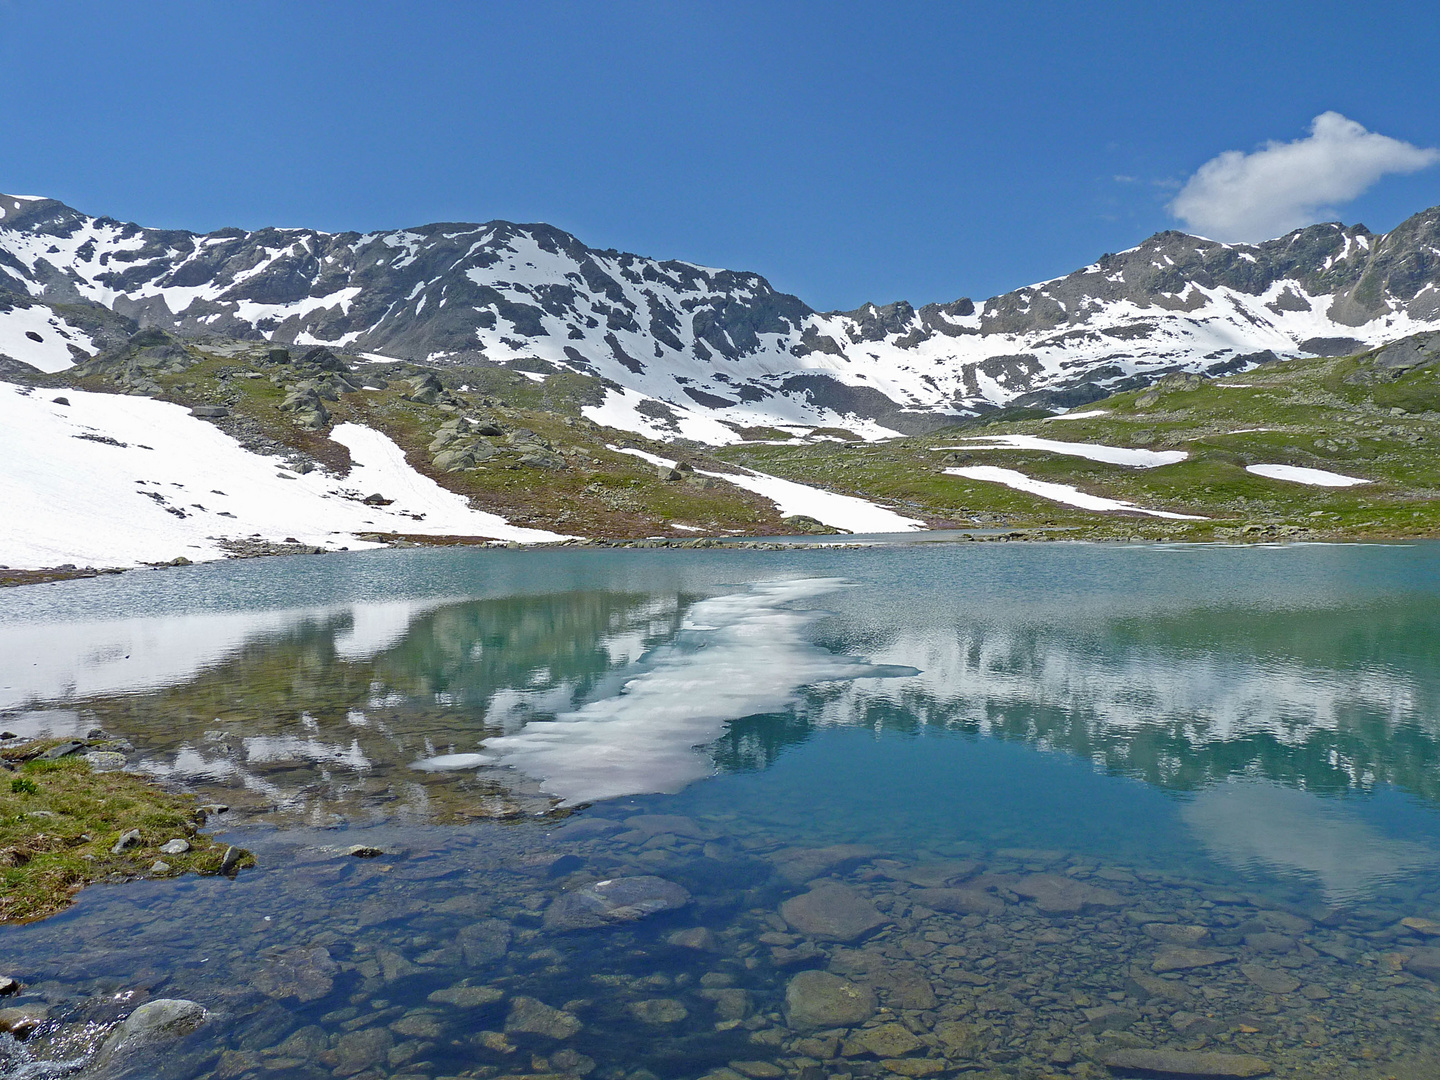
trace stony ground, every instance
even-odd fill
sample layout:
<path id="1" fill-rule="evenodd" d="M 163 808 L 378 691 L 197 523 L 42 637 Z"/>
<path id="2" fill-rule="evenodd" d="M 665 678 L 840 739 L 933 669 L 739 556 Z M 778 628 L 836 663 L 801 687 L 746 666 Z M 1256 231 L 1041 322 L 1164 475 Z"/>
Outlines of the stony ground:
<path id="1" fill-rule="evenodd" d="M 1102 864 L 1077 853 L 957 848 L 919 858 L 850 845 L 802 849 L 733 821 L 608 812 L 574 818 L 544 840 L 532 828 L 495 837 L 401 838 L 357 848 L 278 844 L 259 853 L 286 866 L 251 886 L 240 909 L 221 893 L 203 901 L 212 918 L 230 919 L 227 935 L 193 925 L 194 902 L 176 895 L 50 935 L 71 942 L 66 972 L 35 970 L 17 1002 L 32 1026 L 26 1052 L 44 1058 L 96 1043 L 138 1000 L 183 990 L 223 1017 L 165 1052 L 165 1067 L 137 1057 L 132 1075 L 238 1077 L 590 1077 L 607 1080 L 940 1076 L 1028 1078 L 1111 1075 L 1361 1077 L 1435 1075 L 1437 994 L 1440 893 L 1416 889 L 1357 907 L 1307 906 L 1144 869 Z M 129 1008 L 98 1000 L 77 972 L 128 969 Z M 163 966 L 202 950 L 209 968 L 202 984 Z M 25 943 L 28 954 L 55 944 L 42 938 Z"/>

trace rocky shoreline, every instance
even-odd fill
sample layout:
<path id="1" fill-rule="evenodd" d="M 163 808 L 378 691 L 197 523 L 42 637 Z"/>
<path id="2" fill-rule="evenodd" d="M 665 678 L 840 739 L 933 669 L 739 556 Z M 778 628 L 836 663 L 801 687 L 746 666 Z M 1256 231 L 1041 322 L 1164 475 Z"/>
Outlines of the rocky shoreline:
<path id="1" fill-rule="evenodd" d="M 906 856 L 852 844 L 800 848 L 733 822 L 665 814 L 605 815 L 574 817 L 546 836 L 533 828 L 459 834 L 427 847 L 393 843 L 287 848 L 272 892 L 249 897 L 240 940 L 207 942 L 213 993 L 203 1006 L 233 1019 L 231 1027 L 211 1025 L 166 1050 L 165 1076 L 413 1078 L 588 1077 L 600 1080 L 937 1077 L 999 1078 L 1424 1076 L 1440 1057 L 1432 1034 L 1440 969 L 1438 894 L 1416 890 L 1362 906 L 1310 906 L 1069 852 L 1004 849 Z M 26 989 L 31 1001 L 0 1013 L 0 1028 L 28 1007 L 26 1052 L 37 1058 L 75 1050 L 96 1003 L 54 977 Z M 156 932 L 192 947 L 180 900 L 151 913 Z M 86 1028 L 91 1047 L 102 1045 L 121 1017 Z M 151 975 L 156 993 L 184 980 Z"/>

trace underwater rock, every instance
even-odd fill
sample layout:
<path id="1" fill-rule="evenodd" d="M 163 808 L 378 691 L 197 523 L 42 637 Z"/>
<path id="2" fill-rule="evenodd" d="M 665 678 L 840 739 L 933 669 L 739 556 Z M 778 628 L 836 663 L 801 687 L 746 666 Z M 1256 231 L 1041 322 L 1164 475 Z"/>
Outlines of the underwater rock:
<path id="1" fill-rule="evenodd" d="M 785 998 L 785 1015 L 790 1026 L 800 1030 L 825 1029 L 858 1025 L 869 1019 L 878 1007 L 873 991 L 828 972 L 812 970 L 799 973 L 787 983 Z"/>
<path id="2" fill-rule="evenodd" d="M 103 1061 L 116 1053 L 127 1051 L 148 1044 L 182 1037 L 198 1029 L 209 1018 L 208 1010 L 198 1003 L 183 999 L 156 999 L 140 1005 L 106 1040 L 99 1053 L 99 1059 Z"/>
<path id="3" fill-rule="evenodd" d="M 1143 1049 L 1124 1049 L 1111 1054 L 1104 1060 L 1107 1067 L 1129 1073 L 1190 1078 L 1200 1080 L 1255 1077 L 1269 1075 L 1273 1070 L 1267 1062 L 1255 1056 Z"/>
<path id="4" fill-rule="evenodd" d="M 318 1000 L 328 995 L 333 989 L 335 976 L 340 969 L 325 947 L 296 947 L 276 956 L 253 977 L 253 984 L 262 994 L 278 1000 L 293 997 L 302 1003 Z"/>
<path id="5" fill-rule="evenodd" d="M 547 929 L 558 931 L 585 929 L 636 921 L 662 912 L 676 910 L 690 903 L 690 893 L 675 883 L 657 876 L 636 876 L 600 881 L 561 895 L 546 910 L 543 923 Z"/>
<path id="6" fill-rule="evenodd" d="M 837 883 L 821 883 L 807 893 L 792 898 L 781 905 L 780 914 L 791 927 L 810 937 L 841 942 L 851 942 L 890 921 L 867 898 L 847 886 Z"/>
<path id="7" fill-rule="evenodd" d="M 327 1059 L 333 1054 L 333 1075 L 339 1077 L 353 1076 L 385 1062 L 394 1042 L 391 1032 L 383 1028 L 369 1028 L 346 1033 L 339 1038 L 333 1052 L 322 1056 L 321 1060 L 330 1063 Z"/>
<path id="8" fill-rule="evenodd" d="M 1231 954 L 1212 949 L 1200 949 L 1177 947 L 1164 947 L 1156 953 L 1151 966 L 1152 971 L 1159 973 L 1187 970 L 1229 962 L 1235 958 Z"/>
<path id="9" fill-rule="evenodd" d="M 780 877 L 792 885 L 800 885 L 828 873 L 849 868 L 871 859 L 881 854 L 880 849 L 865 845 L 844 844 L 815 849 L 809 848 L 788 848 L 775 853 L 769 857 Z"/>
<path id="10" fill-rule="evenodd" d="M 1120 907 L 1125 901 L 1115 890 L 1096 886 L 1057 874 L 1030 874 L 1010 884 L 1010 890 L 1022 897 L 1032 900 L 1040 910 L 1049 913 L 1077 913 L 1091 907 Z"/>
<path id="11" fill-rule="evenodd" d="M 505 1032 L 536 1034 L 559 1040 L 569 1038 L 578 1032 L 583 1025 L 577 1017 L 570 1013 L 551 1007 L 532 997 L 518 996 L 513 1000 L 505 1025 Z"/>
<path id="12" fill-rule="evenodd" d="M 513 933 L 509 924 L 500 919 L 483 919 L 463 927 L 456 937 L 466 964 L 476 966 L 498 959 L 506 954 L 511 944 Z"/>
<path id="13" fill-rule="evenodd" d="M 688 1010 L 680 1001 L 670 998 L 660 998 L 632 1002 L 629 1006 L 630 1012 L 640 1021 L 648 1024 L 657 1025 L 676 1023 L 688 1017 Z"/>
<path id="14" fill-rule="evenodd" d="M 435 991 L 428 995 L 427 1000 L 433 1003 L 446 1004 L 465 1009 L 481 1007 L 500 1001 L 504 996 L 503 991 L 490 987 L 457 984 L 451 987 Z"/>
<path id="15" fill-rule="evenodd" d="M 1240 966 L 1241 972 L 1253 983 L 1269 994 L 1290 994 L 1300 987 L 1300 980 L 1287 973 L 1259 963 L 1245 963 Z"/>

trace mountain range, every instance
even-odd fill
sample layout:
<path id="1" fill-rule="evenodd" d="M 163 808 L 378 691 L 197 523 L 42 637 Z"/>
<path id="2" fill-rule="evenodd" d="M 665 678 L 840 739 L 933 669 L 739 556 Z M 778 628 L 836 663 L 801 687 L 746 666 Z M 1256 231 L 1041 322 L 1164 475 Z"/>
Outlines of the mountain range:
<path id="1" fill-rule="evenodd" d="M 982 301 L 868 304 L 849 312 L 819 312 L 754 274 L 592 248 L 566 232 L 545 224 L 443 223 L 371 234 L 276 228 L 190 233 L 91 217 L 50 198 L 0 196 L 0 369 L 57 372 L 119 345 L 139 328 L 158 328 L 183 338 L 259 340 L 332 349 L 370 360 L 408 360 L 434 367 L 496 365 L 541 378 L 569 369 L 604 379 L 606 423 L 658 438 L 683 435 L 713 444 L 740 440 L 738 429 L 760 425 L 844 428 L 867 439 L 934 429 L 1000 407 L 1067 408 L 1147 385 L 1170 373 L 1230 374 L 1282 357 L 1347 354 L 1440 326 L 1440 207 L 1420 212 L 1384 235 L 1359 225 L 1317 224 L 1260 244 L 1224 244 L 1170 230 L 1063 276 Z"/>

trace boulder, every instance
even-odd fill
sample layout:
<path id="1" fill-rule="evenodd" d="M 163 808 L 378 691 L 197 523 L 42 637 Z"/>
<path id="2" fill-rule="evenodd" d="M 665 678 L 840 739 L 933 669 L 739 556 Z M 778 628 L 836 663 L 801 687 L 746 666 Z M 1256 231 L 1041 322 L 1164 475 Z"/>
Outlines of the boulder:
<path id="1" fill-rule="evenodd" d="M 446 1004 L 465 1009 L 478 1008 L 493 1004 L 503 999 L 504 995 L 503 991 L 491 987 L 457 984 L 457 985 L 432 992 L 427 999 L 430 1003 Z"/>
<path id="2" fill-rule="evenodd" d="M 543 923 L 548 929 L 562 931 L 588 929 L 631 922 L 668 911 L 678 910 L 690 903 L 691 897 L 687 890 L 675 883 L 656 876 L 636 876 L 600 881 L 561 895 L 546 910 Z"/>
<path id="3" fill-rule="evenodd" d="M 318 1000 L 326 996 L 333 990 L 335 977 L 339 970 L 339 966 L 324 947 L 317 946 L 312 948 L 298 947 L 290 949 L 272 958 L 253 978 L 253 985 L 264 995 L 279 1000 L 294 998 L 303 1003 Z"/>
<path id="4" fill-rule="evenodd" d="M 1235 958 L 1231 954 L 1217 950 L 1179 947 L 1166 947 L 1159 950 L 1152 961 L 1151 970 L 1158 973 L 1188 970 L 1229 962 Z"/>
<path id="5" fill-rule="evenodd" d="M 788 1025 L 801 1031 L 855 1026 L 863 1023 L 873 1015 L 877 1007 L 875 995 L 871 990 L 828 972 L 812 970 L 798 973 L 787 984 L 785 996 L 785 1013 Z"/>
<path id="6" fill-rule="evenodd" d="M 880 849 L 865 845 L 851 845 L 847 844 L 820 848 L 794 848 L 784 849 L 769 856 L 779 876 L 791 884 L 799 885 L 831 872 L 846 870 L 881 854 Z"/>
<path id="7" fill-rule="evenodd" d="M 1078 913 L 1088 908 L 1103 907 L 1120 907 L 1124 902 L 1123 897 L 1113 890 L 1055 874 L 1030 874 L 1010 884 L 1010 889 L 1018 895 L 1033 901 L 1040 910 L 1050 913 Z"/>
<path id="8" fill-rule="evenodd" d="M 780 906 L 780 914 L 792 928 L 812 938 L 841 942 L 851 942 L 890 922 L 868 899 L 850 887 L 837 883 L 822 882 L 806 893 L 786 901 Z"/>
<path id="9" fill-rule="evenodd" d="M 939 911 L 963 914 L 996 915 L 1003 913 L 1006 905 L 1003 900 L 994 894 L 975 888 L 929 888 L 917 890 L 913 897 L 917 904 Z"/>
<path id="10" fill-rule="evenodd" d="M 113 1055 L 151 1044 L 177 1039 L 193 1032 L 206 1022 L 209 1013 L 201 1004 L 184 999 L 157 999 L 142 1004 L 117 1028 L 110 1034 L 102 1045 L 97 1058 L 102 1063 Z"/>
<path id="11" fill-rule="evenodd" d="M 1109 1055 L 1105 1061 L 1107 1067 L 1124 1075 L 1169 1076 L 1205 1080 L 1209 1078 L 1247 1078 L 1269 1075 L 1273 1069 L 1264 1060 L 1254 1056 L 1135 1048 L 1119 1050 Z"/>
<path id="12" fill-rule="evenodd" d="M 502 920 L 492 918 L 479 920 L 462 928 L 456 937 L 467 965 L 475 966 L 493 961 L 505 955 L 512 941 L 512 930 L 509 924 Z"/>
<path id="13" fill-rule="evenodd" d="M 394 1046 L 393 1034 L 384 1028 L 368 1028 L 346 1033 L 340 1036 L 333 1051 L 334 1063 L 333 1075 L 339 1077 L 353 1076 L 375 1067 L 385 1068 L 389 1052 Z"/>
<path id="14" fill-rule="evenodd" d="M 641 1022 L 653 1025 L 665 1025 L 679 1022 L 688 1016 L 688 1010 L 680 1001 L 670 998 L 658 998 L 629 1003 L 629 1011 Z"/>
<path id="15" fill-rule="evenodd" d="M 513 999 L 504 1029 L 507 1034 L 518 1033 L 535 1034 L 559 1040 L 570 1038 L 580 1030 L 583 1025 L 577 1017 L 570 1013 L 549 1006 L 535 998 L 520 996 Z"/>

